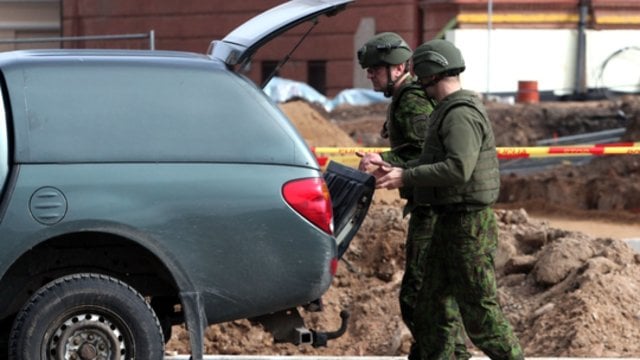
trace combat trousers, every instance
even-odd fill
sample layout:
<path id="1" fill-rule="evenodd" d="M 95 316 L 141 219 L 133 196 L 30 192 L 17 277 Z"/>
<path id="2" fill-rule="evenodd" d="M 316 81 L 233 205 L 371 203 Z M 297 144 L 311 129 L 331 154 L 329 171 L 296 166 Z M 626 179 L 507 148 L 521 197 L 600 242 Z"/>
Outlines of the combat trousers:
<path id="1" fill-rule="evenodd" d="M 430 245 L 436 220 L 436 217 L 430 207 L 418 206 L 411 211 L 406 242 L 406 255 L 405 270 L 401 286 L 399 299 L 402 318 L 415 340 L 416 337 L 414 311 L 423 280 L 423 271 L 426 254 Z M 454 352 L 457 360 L 468 360 L 472 355 L 467 351 L 464 335 L 464 330 L 460 317 L 454 315 L 455 319 L 451 326 L 454 330 L 452 335 L 455 347 Z M 414 341 L 408 359 L 419 359 L 419 350 Z M 453 313 L 458 314 L 457 305 L 452 301 Z"/>
<path id="2" fill-rule="evenodd" d="M 492 209 L 488 208 L 474 212 L 439 212 L 430 248 L 426 255 L 423 281 L 415 310 L 415 337 L 420 353 L 420 360 L 451 359 L 455 346 L 451 340 L 451 336 L 456 330 L 452 325 L 458 315 L 452 309 L 452 303 L 457 303 L 467 334 L 473 343 L 492 359 L 507 360 L 525 359 L 519 342 L 498 303 L 494 263 L 494 257 L 497 250 L 498 238 L 498 230 L 496 220 Z"/>

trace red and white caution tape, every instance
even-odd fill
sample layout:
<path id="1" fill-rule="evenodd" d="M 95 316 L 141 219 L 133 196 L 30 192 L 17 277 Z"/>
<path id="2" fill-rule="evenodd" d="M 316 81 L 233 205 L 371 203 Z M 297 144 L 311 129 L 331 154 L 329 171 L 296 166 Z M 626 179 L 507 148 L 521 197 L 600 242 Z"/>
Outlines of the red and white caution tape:
<path id="1" fill-rule="evenodd" d="M 640 143 L 617 143 L 613 144 L 578 145 L 556 146 L 530 147 L 497 147 L 498 159 L 535 158 L 577 156 L 631 155 L 640 155 Z M 313 147 L 312 150 L 316 156 L 320 165 L 324 168 L 330 159 L 350 166 L 357 167 L 360 158 L 355 153 L 380 152 L 388 151 L 389 147 Z"/>

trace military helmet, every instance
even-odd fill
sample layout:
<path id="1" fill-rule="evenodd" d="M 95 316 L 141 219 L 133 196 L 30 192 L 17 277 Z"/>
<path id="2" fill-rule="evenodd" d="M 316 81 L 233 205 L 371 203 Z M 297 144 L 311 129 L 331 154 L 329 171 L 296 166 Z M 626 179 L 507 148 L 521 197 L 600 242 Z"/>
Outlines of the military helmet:
<path id="1" fill-rule="evenodd" d="M 456 75 L 465 70 L 465 65 L 464 60 L 460 51 L 454 44 L 448 41 L 440 39 L 436 39 L 427 42 L 417 47 L 413 55 L 413 69 L 415 74 L 420 78 L 428 77 L 433 75 L 444 74 L 450 76 Z"/>
<path id="2" fill-rule="evenodd" d="M 376 35 L 364 44 L 357 52 L 358 61 L 363 69 L 376 66 L 387 65 L 395 65 L 404 63 L 411 58 L 412 51 L 407 43 L 398 34 L 390 32 L 385 32 Z"/>

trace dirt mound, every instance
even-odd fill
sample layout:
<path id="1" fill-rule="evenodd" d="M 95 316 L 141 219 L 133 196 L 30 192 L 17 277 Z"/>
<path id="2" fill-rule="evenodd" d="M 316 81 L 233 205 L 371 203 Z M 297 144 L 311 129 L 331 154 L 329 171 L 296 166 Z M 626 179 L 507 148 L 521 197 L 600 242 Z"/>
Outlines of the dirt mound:
<path id="1" fill-rule="evenodd" d="M 280 105 L 281 110 L 291 119 L 293 120 L 298 130 L 309 146 L 342 147 L 356 146 L 358 144 L 337 125 L 328 120 L 325 113 L 319 108 L 300 100 L 296 101 L 291 101 Z"/>
<path id="2" fill-rule="evenodd" d="M 499 202 L 519 204 L 533 210 L 542 203 L 546 211 L 566 211 L 575 215 L 585 211 L 593 215 L 598 216 L 640 220 L 640 157 L 636 155 L 610 155 L 595 158 L 585 166 L 574 166 L 570 163 L 532 174 L 503 176 Z M 581 103 L 559 103 L 555 105 L 562 113 L 575 114 L 573 122 L 559 116 L 553 116 L 559 120 L 554 129 L 578 131 L 574 134 L 597 130 L 590 123 L 589 119 L 599 119 L 599 124 L 604 127 L 599 130 L 610 130 L 623 125 L 625 131 L 620 141 L 633 142 L 640 140 L 640 97 L 627 96 L 617 101 L 604 101 Z M 535 128 L 544 129 L 544 121 L 539 117 L 531 115 L 528 119 L 529 124 L 537 124 Z M 611 114 L 614 110 L 618 117 L 606 117 L 606 112 Z M 622 124 L 616 124 L 620 117 L 624 120 Z M 572 123 L 581 123 L 581 126 L 573 126 Z M 537 132 L 548 132 L 549 129 Z M 581 122 L 574 119 L 582 119 Z"/>
<path id="3" fill-rule="evenodd" d="M 548 223 L 532 220 L 525 209 L 517 205 L 534 203 L 550 211 L 563 206 L 579 215 L 588 210 L 602 214 L 611 212 L 596 209 L 624 209 L 640 191 L 631 184 L 638 183 L 634 162 L 603 159 L 602 163 L 594 162 L 594 170 L 558 169 L 553 173 L 513 179 L 513 187 L 503 191 L 514 200 L 495 209 L 500 228 L 500 244 L 496 262 L 500 301 L 518 336 L 527 356 L 549 356 L 631 357 L 640 355 L 640 258 L 624 241 L 593 237 L 550 227 Z M 323 298 L 324 312 L 304 314 L 308 327 L 320 330 L 335 330 L 340 324 L 339 312 L 343 309 L 350 309 L 349 330 L 344 336 L 331 342 L 327 348 L 274 344 L 270 335 L 245 319 L 209 327 L 206 332 L 206 352 L 214 354 L 345 355 L 407 355 L 411 337 L 402 323 L 397 299 L 404 262 L 404 243 L 407 225 L 401 214 L 402 203 L 395 194 L 382 192 L 377 195 L 365 222 L 346 253 L 331 287 Z M 384 108 L 342 109 L 331 114 L 324 114 L 306 103 L 297 101 L 282 106 L 311 145 L 351 146 L 342 136 L 364 143 L 363 139 L 376 137 L 384 117 Z M 550 133 L 541 119 L 522 120 L 518 112 L 545 113 L 532 107 L 512 107 L 511 114 L 500 105 L 490 111 L 503 111 L 500 131 L 509 145 L 526 145 Z M 189 352 L 186 331 L 177 325 L 167 348 L 169 353 Z M 358 121 L 367 125 L 351 131 L 347 125 Z M 589 112 L 594 113 L 609 108 L 591 105 Z M 482 354 L 469 343 L 476 356 Z M 559 198 L 557 208 L 550 203 Z"/>
<path id="4" fill-rule="evenodd" d="M 520 339 L 527 356 L 569 357 L 574 356 L 609 357 L 627 357 L 640 355 L 640 344 L 636 341 L 640 334 L 640 256 L 620 240 L 590 238 L 585 235 L 551 228 L 546 223 L 531 221 L 525 210 L 496 210 L 500 228 L 500 245 L 496 261 L 500 300 L 504 310 Z M 348 308 L 351 313 L 349 329 L 346 335 L 331 342 L 327 348 L 274 344 L 270 335 L 245 320 L 208 327 L 206 334 L 206 352 L 214 354 L 349 355 L 406 355 L 409 349 L 411 337 L 401 321 L 397 299 L 404 260 L 404 244 L 406 221 L 401 219 L 400 202 L 391 204 L 376 203 L 346 254 L 331 288 L 323 298 L 324 312 L 305 314 L 308 327 L 335 330 L 340 324 L 339 312 Z M 184 330 L 177 328 L 167 350 L 182 352 L 189 351 Z M 474 354 L 482 354 L 469 343 Z"/>

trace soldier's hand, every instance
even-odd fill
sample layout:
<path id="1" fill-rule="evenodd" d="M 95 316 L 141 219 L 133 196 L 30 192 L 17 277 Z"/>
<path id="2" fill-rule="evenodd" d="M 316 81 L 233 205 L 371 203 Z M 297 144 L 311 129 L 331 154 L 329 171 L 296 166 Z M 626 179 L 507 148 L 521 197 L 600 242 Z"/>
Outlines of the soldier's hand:
<path id="1" fill-rule="evenodd" d="M 390 171 L 393 167 L 392 165 L 386 162 L 380 157 L 379 158 L 379 155 L 377 159 L 372 159 L 370 160 L 370 164 L 373 166 L 378 167 L 383 169 L 385 173 Z"/>
<path id="2" fill-rule="evenodd" d="M 386 168 L 383 165 L 379 168 L 387 173 L 380 177 L 376 176 L 376 188 L 379 189 L 383 188 L 386 189 L 394 189 L 402 187 L 403 185 L 402 175 L 403 169 L 398 167 Z"/>
<path id="3" fill-rule="evenodd" d="M 356 155 L 361 158 L 358 168 L 358 170 L 363 171 L 369 173 L 374 173 L 379 166 L 373 164 L 373 162 L 383 162 L 383 161 L 379 153 L 370 153 L 356 152 Z"/>

